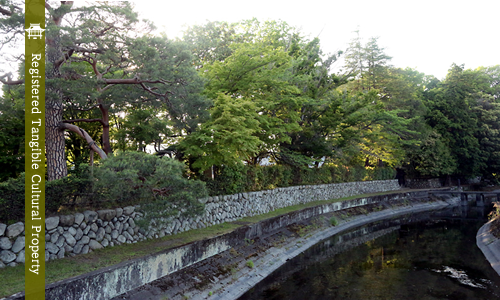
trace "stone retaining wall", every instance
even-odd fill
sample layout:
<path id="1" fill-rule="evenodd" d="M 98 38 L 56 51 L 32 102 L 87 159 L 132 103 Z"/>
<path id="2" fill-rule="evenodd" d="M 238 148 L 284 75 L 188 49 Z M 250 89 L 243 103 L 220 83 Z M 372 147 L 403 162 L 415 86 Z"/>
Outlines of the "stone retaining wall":
<path id="1" fill-rule="evenodd" d="M 432 178 L 430 179 L 406 179 L 406 187 L 414 189 L 422 189 L 435 188 L 439 188 L 443 186 L 439 178 Z"/>
<path id="2" fill-rule="evenodd" d="M 87 253 L 99 248 L 108 247 L 125 243 L 133 243 L 150 238 L 156 238 L 178 233 L 192 229 L 201 228 L 269 212 L 279 208 L 315 201 L 334 199 L 368 193 L 381 192 L 400 189 L 397 180 L 353 182 L 346 183 L 302 186 L 296 186 L 271 190 L 205 198 L 199 200 L 206 205 L 204 215 L 193 218 L 171 218 L 156 227 L 150 226 L 148 230 L 140 229 L 135 222 L 144 215 L 135 207 L 131 206 L 120 208 L 86 212 L 46 218 L 46 250 L 45 254 L 46 260 Z M 24 263 L 24 222 L 19 222 L 9 226 L 0 223 L 0 267 L 7 265 L 14 266 L 18 263 Z"/>

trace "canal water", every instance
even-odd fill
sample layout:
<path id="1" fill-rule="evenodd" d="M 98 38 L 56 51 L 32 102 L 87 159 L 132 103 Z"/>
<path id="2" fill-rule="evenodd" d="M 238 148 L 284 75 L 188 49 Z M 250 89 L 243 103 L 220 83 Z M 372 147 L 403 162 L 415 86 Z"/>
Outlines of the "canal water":
<path id="1" fill-rule="evenodd" d="M 374 299 L 458 299 L 500 299 L 500 277 L 492 268 L 476 245 L 476 232 L 487 220 L 487 214 L 490 206 L 479 207 L 462 205 L 457 207 L 437 212 L 416 214 L 379 222 L 336 235 L 316 245 L 281 267 L 240 298 L 241 300 L 258 299 L 295 299 L 300 300 L 327 299 L 351 299 L 355 300 Z"/>

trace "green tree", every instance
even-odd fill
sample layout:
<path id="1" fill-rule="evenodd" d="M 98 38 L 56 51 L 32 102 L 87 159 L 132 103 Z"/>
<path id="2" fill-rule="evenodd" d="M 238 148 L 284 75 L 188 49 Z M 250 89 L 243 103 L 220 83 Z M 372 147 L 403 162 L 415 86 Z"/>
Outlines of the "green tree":
<path id="1" fill-rule="evenodd" d="M 462 66 L 452 65 L 445 80 L 434 89 L 428 93 L 428 99 L 426 99 L 426 105 L 429 109 L 426 117 L 428 124 L 440 134 L 446 144 L 450 149 L 452 157 L 458 163 L 457 170 L 457 174 L 463 176 L 470 177 L 479 175 L 481 167 L 481 159 L 479 150 L 479 143 L 476 135 L 478 128 L 478 121 L 472 110 L 476 102 L 476 94 L 477 74 L 469 70 L 464 70 Z"/>
<path id="2" fill-rule="evenodd" d="M 221 93 L 215 101 L 213 108 L 211 110 L 211 119 L 207 122 L 201 125 L 201 129 L 186 137 L 181 144 L 185 154 L 189 155 L 195 158 L 192 167 L 203 171 L 209 168 L 213 165 L 219 166 L 224 165 L 232 166 L 245 160 L 249 160 L 259 152 L 263 141 L 259 139 L 258 134 L 263 130 L 261 126 L 260 119 L 256 105 L 251 101 L 244 99 L 235 99 Z"/>
<path id="3" fill-rule="evenodd" d="M 24 107 L 22 104 L 23 94 L 20 89 L 4 89 L 4 96 L 0 98 L 0 128 L 3 130 L 0 130 L 0 181 L 4 181 L 11 177 L 16 177 L 22 172 L 24 172 L 25 157 L 24 144 Z"/>
<path id="4" fill-rule="evenodd" d="M 156 152 L 160 151 L 162 144 L 172 136 L 171 123 L 165 114 L 155 109 L 149 108 L 141 109 L 141 106 L 135 106 L 127 110 L 127 116 L 118 120 L 117 123 L 118 127 L 114 135 L 115 140 L 117 140 L 117 148 L 120 150 L 127 150 L 146 151 L 146 146 L 152 144 Z"/>
<path id="5" fill-rule="evenodd" d="M 477 100 L 475 105 L 472 109 L 477 118 L 478 124 L 478 129 L 475 135 L 478 141 L 481 164 L 480 165 L 480 174 L 486 179 L 494 183 L 498 182 L 500 178 L 500 103 L 497 102 L 494 95 L 486 94 L 482 94 L 482 96 Z"/>
<path id="6" fill-rule="evenodd" d="M 129 103 L 149 103 L 154 106 L 163 105 L 176 126 L 187 132 L 195 128 L 198 122 L 197 118 L 205 113 L 206 101 L 198 95 L 202 88 L 202 83 L 192 65 L 189 50 L 181 43 L 169 41 L 162 37 L 152 37 L 146 34 L 154 27 L 149 23 L 139 21 L 129 2 L 99 3 L 79 7 L 71 1 L 46 1 L 47 18 L 46 33 L 46 144 L 48 180 L 52 180 L 63 177 L 67 174 L 64 131 L 69 130 L 83 137 L 95 152 L 104 158 L 112 151 L 110 140 L 110 114 L 121 110 Z M 87 132 L 75 125 L 82 122 L 96 122 L 102 125 L 102 151 Z M 69 109 L 82 111 L 95 110 L 101 114 L 100 118 L 64 120 L 64 112 Z M 9 24 L 14 29 L 25 25 L 20 23 L 13 24 L 9 23 L 14 16 L 10 15 L 3 24 Z M 4 76 L 4 80 L 12 84 L 14 80 Z"/>
<path id="7" fill-rule="evenodd" d="M 413 177 L 427 176 L 438 177 L 445 175 L 451 175 L 456 173 L 458 163 L 452 155 L 449 147 L 443 140 L 440 134 L 435 131 L 427 130 L 421 139 L 418 147 L 413 151 L 407 153 L 407 164 L 405 167 L 407 174 Z"/>
<path id="8" fill-rule="evenodd" d="M 259 130 L 253 130 L 253 136 L 260 140 L 259 155 L 252 158 L 261 157 L 260 153 L 265 153 L 277 147 L 279 143 L 289 139 L 287 133 L 299 129 L 297 124 L 298 118 L 297 108 L 300 107 L 301 97 L 297 97 L 298 91 L 297 87 L 288 81 L 291 58 L 282 48 L 275 49 L 264 43 L 233 44 L 233 53 L 223 62 L 215 62 L 211 65 L 205 67 L 203 75 L 207 80 L 205 93 L 210 98 L 221 100 L 220 95 L 230 96 L 235 102 L 219 101 L 218 105 L 241 102 L 245 106 L 247 102 L 252 102 L 254 109 L 253 118 L 259 122 Z M 249 162 L 257 162 L 249 156 Z M 225 110 L 216 108 L 215 111 L 221 111 Z M 253 147 L 246 147 L 246 149 L 255 149 Z"/>

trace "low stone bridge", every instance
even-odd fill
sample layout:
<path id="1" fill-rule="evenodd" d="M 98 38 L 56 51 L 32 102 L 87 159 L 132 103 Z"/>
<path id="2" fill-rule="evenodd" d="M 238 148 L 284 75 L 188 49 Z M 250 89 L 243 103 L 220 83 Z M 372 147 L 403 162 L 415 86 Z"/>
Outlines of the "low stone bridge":
<path id="1" fill-rule="evenodd" d="M 469 196 L 475 196 L 475 201 L 478 206 L 484 206 L 485 201 L 485 197 L 492 197 L 496 196 L 496 201 L 500 202 L 500 191 L 496 190 L 498 191 L 429 191 L 429 195 L 443 195 L 441 194 L 460 195 L 461 202 L 468 202 L 469 200 Z"/>

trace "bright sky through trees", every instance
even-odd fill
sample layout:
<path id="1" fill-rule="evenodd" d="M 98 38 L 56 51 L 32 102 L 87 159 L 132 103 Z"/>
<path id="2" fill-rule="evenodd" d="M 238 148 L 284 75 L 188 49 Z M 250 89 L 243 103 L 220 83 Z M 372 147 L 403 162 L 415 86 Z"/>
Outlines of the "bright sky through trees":
<path id="1" fill-rule="evenodd" d="M 183 25 L 203 24 L 206 20 L 234 22 L 255 17 L 262 21 L 269 19 L 285 21 L 291 25 L 302 29 L 303 33 L 320 37 L 323 51 L 328 52 L 343 51 L 355 36 L 354 32 L 357 28 L 364 39 L 375 36 L 380 37 L 379 44 L 384 47 L 387 54 L 393 57 L 392 64 L 397 67 L 410 67 L 443 80 L 452 63 L 465 64 L 465 68 L 475 69 L 480 66 L 488 66 L 500 64 L 499 54 L 500 42 L 497 35 L 500 0 L 459 1 L 445 0 L 364 0 L 342 1 L 286 1 L 264 0 L 243 1 L 221 0 L 162 1 L 144 0 L 132 0 L 143 17 L 153 20 L 161 31 L 165 31 L 170 38 L 182 36 Z"/>

